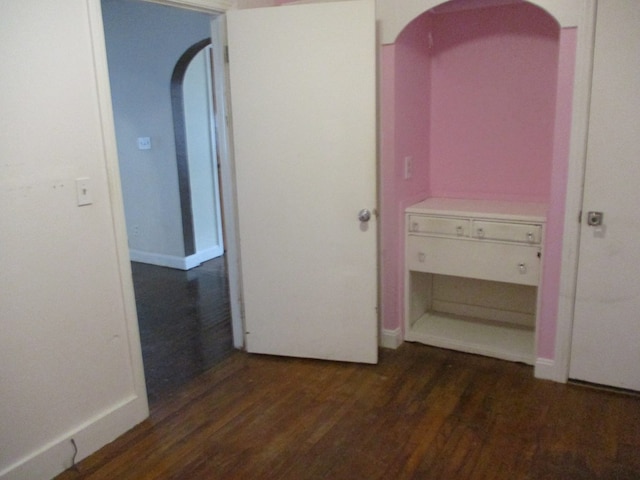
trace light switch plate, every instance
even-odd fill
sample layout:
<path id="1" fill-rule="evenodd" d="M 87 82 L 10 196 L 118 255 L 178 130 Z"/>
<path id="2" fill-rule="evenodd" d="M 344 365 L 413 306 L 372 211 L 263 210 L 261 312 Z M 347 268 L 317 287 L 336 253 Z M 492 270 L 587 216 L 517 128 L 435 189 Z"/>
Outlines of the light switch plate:
<path id="1" fill-rule="evenodd" d="M 77 201 L 77 205 L 80 206 L 91 205 L 93 202 L 92 198 L 91 183 L 90 179 L 87 176 L 82 178 L 78 178 L 75 180 L 76 186 Z"/>
<path id="2" fill-rule="evenodd" d="M 404 159 L 404 179 L 407 180 L 412 178 L 413 174 L 413 160 L 412 156 L 406 156 Z"/>

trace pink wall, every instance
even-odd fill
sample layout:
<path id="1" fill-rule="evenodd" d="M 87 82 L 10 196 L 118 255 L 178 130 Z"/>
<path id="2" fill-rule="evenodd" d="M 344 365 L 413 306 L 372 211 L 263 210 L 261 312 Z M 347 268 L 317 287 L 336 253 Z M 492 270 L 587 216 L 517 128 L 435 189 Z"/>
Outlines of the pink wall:
<path id="1" fill-rule="evenodd" d="M 397 114 L 395 129 L 395 166 L 394 181 L 401 186 L 399 193 L 403 203 L 409 204 L 430 194 L 429 183 L 424 181 L 429 178 L 429 152 L 431 129 L 431 117 L 430 113 L 432 98 L 430 94 L 431 86 L 431 58 L 427 48 L 429 32 L 432 26 L 429 15 L 423 15 L 408 25 L 399 36 L 395 44 L 395 110 Z M 405 178 L 405 157 L 412 157 L 412 178 Z"/>
<path id="2" fill-rule="evenodd" d="M 537 7 L 527 4 L 517 4 L 494 8 L 470 10 L 434 16 L 433 27 L 431 106 L 432 123 L 429 182 L 432 196 L 443 197 L 511 200 L 546 202 L 549 198 L 556 83 L 559 27 L 553 18 Z"/>
<path id="3" fill-rule="evenodd" d="M 538 357 L 553 358 L 559 289 L 560 259 L 565 196 L 576 37 L 574 29 L 560 30 L 554 19 L 537 7 L 524 3 L 496 8 L 462 11 L 438 15 L 424 14 L 406 27 L 393 45 L 383 46 L 381 53 L 382 134 L 381 149 L 382 201 L 382 302 L 383 328 L 393 330 L 402 325 L 404 300 L 403 211 L 406 206 L 428 196 L 437 196 L 549 202 L 549 208 L 538 336 Z M 413 156 L 414 178 L 404 179 L 404 157 Z"/>
<path id="4" fill-rule="evenodd" d="M 395 330 L 398 326 L 398 318 L 402 318 L 404 272 L 403 271 L 404 231 L 403 210 L 409 205 L 429 195 L 428 183 L 423 180 L 428 177 L 430 109 L 428 90 L 430 82 L 430 60 L 423 47 L 428 40 L 429 18 L 423 15 L 406 27 L 394 45 L 383 47 L 381 54 L 382 74 L 382 120 L 383 124 L 382 157 L 396 160 L 382 163 L 382 197 L 395 199 L 391 202 L 383 201 L 382 220 L 384 227 L 382 233 L 382 254 L 383 328 Z M 412 178 L 405 179 L 404 157 L 412 157 Z"/>

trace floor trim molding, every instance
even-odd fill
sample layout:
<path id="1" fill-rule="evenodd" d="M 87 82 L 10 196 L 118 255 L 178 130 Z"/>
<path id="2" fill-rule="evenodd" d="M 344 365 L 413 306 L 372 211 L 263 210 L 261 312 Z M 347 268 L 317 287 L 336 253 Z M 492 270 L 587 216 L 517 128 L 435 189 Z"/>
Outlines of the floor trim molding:
<path id="1" fill-rule="evenodd" d="M 559 370 L 558 366 L 553 359 L 537 358 L 535 362 L 534 369 L 534 377 L 538 379 L 549 380 L 562 383 L 566 383 L 567 379 Z"/>
<path id="2" fill-rule="evenodd" d="M 380 340 L 380 345 L 382 348 L 397 349 L 403 342 L 402 332 L 400 328 L 397 328 L 392 330 L 386 329 L 381 329 Z"/>
<path id="3" fill-rule="evenodd" d="M 196 253 L 186 257 L 148 252 L 132 249 L 129 251 L 131 261 L 184 270 L 189 270 L 208 260 L 221 256 L 224 252 L 222 247 L 217 246 Z"/>

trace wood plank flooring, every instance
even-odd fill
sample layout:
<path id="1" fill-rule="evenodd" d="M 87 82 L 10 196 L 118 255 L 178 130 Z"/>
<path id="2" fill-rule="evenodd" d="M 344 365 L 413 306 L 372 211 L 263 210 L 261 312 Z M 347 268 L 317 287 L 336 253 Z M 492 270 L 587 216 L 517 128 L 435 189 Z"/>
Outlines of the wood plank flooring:
<path id="1" fill-rule="evenodd" d="M 236 352 L 179 390 L 173 397 L 159 401 L 152 407 L 151 418 L 77 465 L 78 471 L 65 471 L 57 480 L 80 479 L 368 479 L 640 479 L 640 397 L 534 379 L 529 366 L 413 344 L 405 344 L 396 351 L 382 349 L 379 364 L 374 366 L 254 355 Z"/>
<path id="2" fill-rule="evenodd" d="M 151 404 L 173 392 L 233 352 L 228 284 L 225 257 L 218 257 L 188 271 L 184 271 L 140 263 L 132 262 L 132 270 L 148 397 Z"/>

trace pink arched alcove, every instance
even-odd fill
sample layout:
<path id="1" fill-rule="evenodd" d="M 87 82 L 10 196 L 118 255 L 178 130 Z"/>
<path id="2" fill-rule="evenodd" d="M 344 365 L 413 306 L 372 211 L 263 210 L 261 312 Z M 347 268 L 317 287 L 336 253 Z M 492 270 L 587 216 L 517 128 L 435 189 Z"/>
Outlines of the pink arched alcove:
<path id="1" fill-rule="evenodd" d="M 469 8 L 483 4 L 466 0 L 452 0 L 420 14 L 403 27 L 393 43 L 382 45 L 381 70 L 382 286 L 382 311 L 384 332 L 398 332 L 403 323 L 404 287 L 403 259 L 404 224 L 403 214 L 406 207 L 427 197 L 438 197 L 542 202 L 549 205 L 537 332 L 537 358 L 553 360 L 554 356 L 559 291 L 560 265 L 569 154 L 572 102 L 577 40 L 576 27 L 564 27 L 548 12 L 532 3 L 496 1 L 486 8 Z"/>

